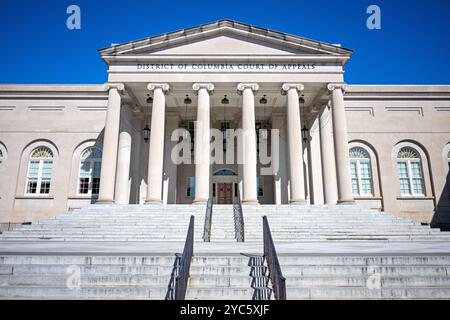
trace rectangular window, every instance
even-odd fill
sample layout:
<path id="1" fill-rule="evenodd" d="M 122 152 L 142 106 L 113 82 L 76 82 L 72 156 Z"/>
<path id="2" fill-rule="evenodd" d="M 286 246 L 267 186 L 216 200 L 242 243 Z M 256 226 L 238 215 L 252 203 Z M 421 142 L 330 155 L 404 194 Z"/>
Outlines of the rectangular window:
<path id="1" fill-rule="evenodd" d="M 257 178 L 257 195 L 258 197 L 262 197 L 264 196 L 263 187 L 263 183 L 262 178 Z"/>
<path id="2" fill-rule="evenodd" d="M 216 185 L 214 182 L 212 186 L 213 188 L 212 193 L 213 191 L 213 197 L 217 196 L 216 195 Z"/>
<path id="3" fill-rule="evenodd" d="M 400 189 L 401 195 L 410 195 L 411 193 L 408 170 L 407 163 L 402 161 L 397 162 L 398 169 L 398 173 L 400 184 Z"/>
<path id="4" fill-rule="evenodd" d="M 419 195 L 423 195 L 424 193 L 423 183 L 421 165 L 419 162 L 411 162 L 411 169 L 412 181 L 413 193 Z"/>
<path id="5" fill-rule="evenodd" d="M 351 170 L 352 188 L 353 194 L 355 195 L 359 195 L 359 188 L 357 170 L 357 163 L 353 161 L 350 164 Z"/>
<path id="6" fill-rule="evenodd" d="M 239 190 L 238 188 L 238 184 L 236 182 L 234 185 L 234 197 L 236 197 L 237 199 Z"/>
<path id="7" fill-rule="evenodd" d="M 190 198 L 194 198 L 195 196 L 195 177 L 188 177 L 187 185 L 187 189 L 186 196 Z"/>
<path id="8" fill-rule="evenodd" d="M 37 188 L 39 171 L 40 161 L 38 160 L 31 160 L 30 162 L 28 174 L 27 193 L 32 194 L 36 194 L 37 192 Z"/>
<path id="9" fill-rule="evenodd" d="M 368 162 L 360 162 L 360 168 L 361 188 L 361 194 L 366 195 L 373 195 L 372 185 L 372 181 L 370 163 Z"/>

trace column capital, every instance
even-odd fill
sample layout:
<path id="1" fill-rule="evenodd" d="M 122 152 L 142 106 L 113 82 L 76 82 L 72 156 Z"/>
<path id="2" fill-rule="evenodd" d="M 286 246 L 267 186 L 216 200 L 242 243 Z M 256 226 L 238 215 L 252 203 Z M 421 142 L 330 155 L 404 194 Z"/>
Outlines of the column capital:
<path id="1" fill-rule="evenodd" d="M 158 88 L 162 89 L 166 95 L 170 88 L 170 85 L 166 83 L 150 83 L 147 86 L 147 88 L 149 91 L 153 91 Z"/>
<path id="2" fill-rule="evenodd" d="M 329 83 L 327 86 L 327 88 L 330 92 L 335 90 L 337 89 L 341 89 L 343 93 L 345 92 L 347 88 L 347 84 L 345 83 Z"/>
<path id="3" fill-rule="evenodd" d="M 125 85 L 122 83 L 105 83 L 104 85 L 105 91 L 109 91 L 111 89 L 117 89 L 119 92 L 123 92 L 125 89 Z"/>
<path id="4" fill-rule="evenodd" d="M 300 92 L 304 90 L 304 86 L 303 84 L 285 83 L 282 86 L 282 94 L 287 94 L 285 93 L 291 89 L 295 89 Z"/>
<path id="5" fill-rule="evenodd" d="M 240 94 L 245 89 L 250 89 L 254 92 L 259 90 L 259 84 L 255 83 L 240 83 L 237 85 L 237 89 Z"/>
<path id="6" fill-rule="evenodd" d="M 194 83 L 192 87 L 194 91 L 199 91 L 201 89 L 206 89 L 211 94 L 215 87 L 213 83 Z"/>

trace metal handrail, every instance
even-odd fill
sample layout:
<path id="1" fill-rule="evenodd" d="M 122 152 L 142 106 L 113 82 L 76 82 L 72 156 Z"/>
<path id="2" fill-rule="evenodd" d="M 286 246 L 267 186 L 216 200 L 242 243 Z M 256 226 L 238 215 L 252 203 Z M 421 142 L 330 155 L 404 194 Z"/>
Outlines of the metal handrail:
<path id="1" fill-rule="evenodd" d="M 235 227 L 235 239 L 239 242 L 244 242 L 245 238 L 243 213 L 242 208 L 240 196 L 240 192 L 241 191 L 237 190 L 237 199 L 236 203 L 233 204 L 234 227 Z"/>
<path id="2" fill-rule="evenodd" d="M 189 275 L 190 277 L 189 271 L 193 253 L 194 233 L 194 216 L 191 216 L 189 226 L 182 256 L 181 257 L 178 269 L 178 273 L 175 279 L 175 300 L 185 300 L 186 293 L 188 281 Z"/>
<path id="3" fill-rule="evenodd" d="M 286 300 L 286 291 L 285 278 L 283 277 L 281 269 L 275 247 L 272 237 L 268 221 L 267 216 L 263 216 L 263 234 L 264 252 L 264 256 L 267 262 L 268 267 L 269 271 L 269 277 L 271 281 L 272 285 L 272 289 L 276 300 Z"/>
<path id="4" fill-rule="evenodd" d="M 212 211 L 213 205 L 212 198 L 209 198 L 207 202 L 205 217 L 204 225 L 203 240 L 205 242 L 210 242 L 211 235 L 212 215 Z"/>

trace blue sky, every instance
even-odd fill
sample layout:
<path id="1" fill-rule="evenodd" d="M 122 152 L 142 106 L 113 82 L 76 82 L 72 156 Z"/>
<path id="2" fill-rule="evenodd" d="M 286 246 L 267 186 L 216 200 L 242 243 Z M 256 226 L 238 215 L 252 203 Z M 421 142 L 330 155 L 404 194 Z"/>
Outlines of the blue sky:
<path id="1" fill-rule="evenodd" d="M 346 81 L 351 84 L 450 84 L 450 0 L 337 0 L 282 1 L 212 0 L 179 1 L 147 0 L 108 1 L 92 0 L 2 0 L 0 7 L 0 34 L 1 40 L 0 83 L 102 83 L 107 80 L 106 67 L 96 50 L 108 46 L 112 43 L 120 43 L 226 18 L 330 43 L 340 43 L 344 47 L 354 49 L 354 55 L 346 67 Z M 382 30 L 370 30 L 366 28 L 366 9 L 371 3 L 381 7 Z M 66 25 L 66 8 L 74 3 L 81 8 L 81 30 L 67 30 Z"/>

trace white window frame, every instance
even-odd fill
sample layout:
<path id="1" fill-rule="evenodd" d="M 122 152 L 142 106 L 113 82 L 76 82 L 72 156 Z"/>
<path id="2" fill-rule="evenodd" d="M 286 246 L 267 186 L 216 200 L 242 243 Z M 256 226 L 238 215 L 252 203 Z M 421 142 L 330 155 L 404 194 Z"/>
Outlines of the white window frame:
<path id="1" fill-rule="evenodd" d="M 356 172 L 358 183 L 358 193 L 353 193 L 353 196 L 360 197 L 374 197 L 373 176 L 372 172 L 372 168 L 370 159 L 351 158 L 349 163 L 356 163 Z M 361 162 L 369 164 L 370 178 L 371 193 L 365 194 L 367 193 L 363 193 L 361 173 Z"/>
<path id="2" fill-rule="evenodd" d="M 80 196 L 96 196 L 99 194 L 97 193 L 92 193 L 93 179 L 94 179 L 93 174 L 94 164 L 99 162 L 101 167 L 101 158 L 93 158 L 91 159 L 80 159 L 79 163 L 79 167 L 77 183 L 77 195 Z M 81 193 L 80 190 L 80 186 L 81 172 L 82 164 L 86 162 L 90 163 L 89 164 L 89 174 L 88 179 L 89 177 L 88 193 Z M 86 149 L 95 148 L 93 147 L 89 147 L 84 150 L 81 154 L 82 155 L 88 150 Z M 82 177 L 85 178 L 87 177 Z"/>
<path id="3" fill-rule="evenodd" d="M 367 158 L 359 158 L 351 157 L 350 155 L 350 166 L 352 163 L 356 163 L 356 172 L 358 184 L 358 193 L 353 193 L 354 198 L 355 197 L 374 197 L 374 187 L 372 167 L 371 160 L 370 156 L 367 150 L 363 148 L 358 146 L 355 146 L 350 148 L 349 153 L 352 149 L 357 148 L 361 149 L 367 154 Z M 370 179 L 371 193 L 369 194 L 362 193 L 363 187 L 362 189 L 361 167 L 361 162 L 370 164 L 369 165 Z M 353 177 L 350 178 L 353 180 Z"/>
<path id="4" fill-rule="evenodd" d="M 399 162 L 407 163 L 406 164 L 407 168 L 409 185 L 410 193 L 408 194 L 403 194 L 400 187 L 400 196 L 403 197 L 414 197 L 418 196 L 421 197 L 425 196 L 426 191 L 425 190 L 424 172 L 423 170 L 422 161 L 420 157 L 420 155 L 418 151 L 411 147 L 410 148 L 415 150 L 419 155 L 419 158 L 398 158 L 397 156 L 397 175 L 399 183 L 400 183 L 400 177 L 398 173 L 398 166 Z M 421 180 L 423 193 L 415 193 L 414 188 L 413 181 L 412 168 L 411 163 L 419 163 L 420 168 L 421 172 Z M 400 148 L 399 152 L 403 149 L 401 148 Z"/>
<path id="5" fill-rule="evenodd" d="M 39 148 L 48 148 L 46 147 L 38 147 L 33 149 L 30 156 L 28 161 L 28 165 L 26 174 L 25 195 L 30 196 L 42 196 L 49 197 L 52 186 L 52 175 L 51 173 L 50 180 L 50 185 L 49 192 L 47 193 L 41 193 L 42 173 L 44 162 L 45 161 L 51 161 L 52 163 L 52 174 L 53 172 L 54 157 L 38 158 L 33 158 L 32 156 L 35 151 Z M 29 178 L 29 172 L 32 160 L 33 161 L 39 161 L 38 173 L 37 178 L 36 193 L 29 193 L 28 190 L 28 186 L 30 181 Z M 49 149 L 52 154 L 54 153 Z"/>

